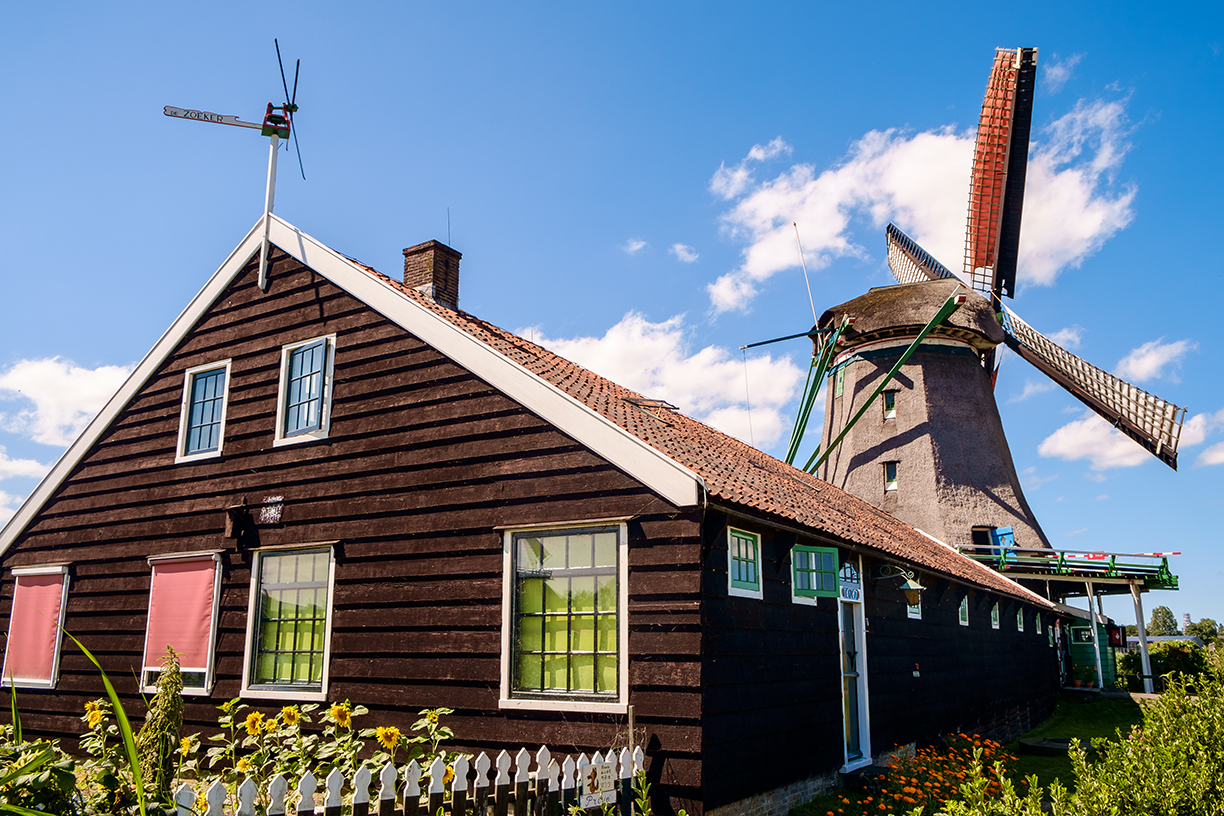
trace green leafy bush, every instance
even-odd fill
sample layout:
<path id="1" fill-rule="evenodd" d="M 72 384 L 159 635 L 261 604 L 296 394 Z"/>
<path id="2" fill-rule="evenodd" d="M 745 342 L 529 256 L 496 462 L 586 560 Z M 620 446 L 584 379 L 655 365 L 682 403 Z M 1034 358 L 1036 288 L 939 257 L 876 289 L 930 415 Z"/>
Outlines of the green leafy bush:
<path id="1" fill-rule="evenodd" d="M 1207 652 L 1189 641 L 1164 641 L 1149 645 L 1149 653 L 1153 676 L 1161 677 L 1175 671 L 1192 679 L 1201 675 L 1208 670 Z M 1143 675 L 1141 654 L 1138 650 L 1119 656 L 1118 667 L 1124 675 Z"/>

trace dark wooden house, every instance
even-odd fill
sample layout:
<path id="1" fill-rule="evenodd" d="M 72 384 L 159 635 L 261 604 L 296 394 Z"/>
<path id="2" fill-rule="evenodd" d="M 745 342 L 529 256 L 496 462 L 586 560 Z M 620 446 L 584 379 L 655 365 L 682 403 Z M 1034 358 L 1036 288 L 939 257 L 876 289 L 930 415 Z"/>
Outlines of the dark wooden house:
<path id="1" fill-rule="evenodd" d="M 630 705 L 659 791 L 690 812 L 776 811 L 894 748 L 962 729 L 1011 734 L 1050 709 L 1058 677 L 1046 630 L 1053 608 L 1047 601 L 868 504 L 684 415 L 666 403 L 636 394 L 457 308 L 459 253 L 435 241 L 405 250 L 405 282 L 384 277 L 271 216 L 272 261 L 266 291 L 256 281 L 263 221 L 239 245 L 0 534 L 0 630 L 6 631 L 4 679 L 16 683 L 26 732 L 67 737 L 80 733 L 81 706 L 101 693 L 99 677 L 49 622 L 57 619 L 99 656 L 134 711 L 167 643 L 181 653 L 188 687 L 187 729 L 207 729 L 220 702 L 236 696 L 271 710 L 293 701 L 353 700 L 371 708 L 365 724 L 409 725 L 421 707 L 450 706 L 457 747 L 475 751 L 544 744 L 557 751 L 604 749 L 626 743 Z"/>

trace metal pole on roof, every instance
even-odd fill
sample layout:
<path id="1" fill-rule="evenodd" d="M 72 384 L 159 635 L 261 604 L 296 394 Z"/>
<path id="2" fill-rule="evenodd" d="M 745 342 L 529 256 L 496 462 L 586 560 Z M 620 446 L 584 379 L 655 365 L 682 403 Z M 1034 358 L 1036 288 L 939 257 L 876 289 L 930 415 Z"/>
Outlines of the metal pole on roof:
<path id="1" fill-rule="evenodd" d="M 1133 578 L 1130 582 L 1130 589 L 1132 596 L 1136 615 L 1137 629 L 1141 654 L 1141 665 L 1144 676 L 1144 691 L 1149 694 L 1154 693 L 1154 686 L 1147 640 L 1147 636 L 1141 599 L 1140 588 L 1137 582 Z"/>
<path id="2" fill-rule="evenodd" d="M 258 275 L 258 284 L 260 289 L 266 291 L 268 285 L 267 268 L 270 245 L 270 216 L 273 210 L 274 203 L 279 137 L 274 131 L 271 135 L 271 143 L 268 170 L 263 225 L 263 232 Z"/>
<path id="3" fill-rule="evenodd" d="M 1090 580 L 1085 581 L 1088 597 L 1088 608 L 1091 630 L 1093 637 L 1097 683 L 1097 689 L 1104 690 L 1103 681 L 1103 670 L 1100 649 L 1100 643 L 1097 616 L 1093 609 L 1093 600 L 1095 596 L 1092 583 Z"/>

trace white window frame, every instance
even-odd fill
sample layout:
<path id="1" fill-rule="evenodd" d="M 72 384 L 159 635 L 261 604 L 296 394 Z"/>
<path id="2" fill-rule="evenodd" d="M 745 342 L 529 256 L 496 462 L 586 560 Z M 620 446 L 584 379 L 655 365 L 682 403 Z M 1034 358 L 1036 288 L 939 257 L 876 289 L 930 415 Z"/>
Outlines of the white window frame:
<path id="1" fill-rule="evenodd" d="M 209 640 L 208 664 L 205 671 L 205 682 L 203 687 L 185 686 L 182 691 L 183 696 L 209 696 L 215 683 L 216 643 L 219 618 L 220 595 L 222 566 L 219 552 L 206 552 L 178 553 L 152 556 L 147 559 L 150 569 L 150 580 L 152 581 L 152 570 L 157 564 L 189 559 L 200 560 L 211 557 L 214 564 L 214 585 L 212 611 Z M 148 644 L 148 622 L 152 612 L 152 582 L 150 589 L 149 605 L 147 609 L 145 640 L 140 673 L 141 692 L 147 694 L 156 693 L 156 684 L 143 685 L 149 666 L 147 650 Z"/>
<path id="2" fill-rule="evenodd" d="M 999 602 L 996 601 L 993 605 L 991 611 L 991 628 L 995 630 L 1000 629 L 1001 613 L 1000 614 Z"/>
<path id="3" fill-rule="evenodd" d="M 881 395 L 883 411 L 883 419 L 895 419 L 897 415 L 896 401 L 898 392 L 896 389 L 883 391 Z M 889 405 L 890 396 L 892 403 L 891 409 Z"/>
<path id="4" fill-rule="evenodd" d="M 222 455 L 225 437 L 225 429 L 228 410 L 228 398 L 231 381 L 231 358 L 190 368 L 185 370 L 178 437 L 175 460 L 176 464 L 216 458 Z M 212 373 L 222 369 L 226 372 L 222 399 L 218 446 L 216 450 L 189 454 L 185 453 L 192 388 L 196 376 Z"/>
<path id="5" fill-rule="evenodd" d="M 503 529 L 503 579 L 499 709 L 514 709 L 626 714 L 628 710 L 629 688 L 628 614 L 629 550 L 628 527 L 624 519 L 602 521 L 594 520 L 519 526 Z M 515 579 L 514 546 L 516 534 L 537 532 L 542 534 L 555 533 L 570 529 L 589 529 L 593 527 L 613 527 L 617 528 L 618 616 L 617 626 L 618 674 L 618 689 L 616 697 L 604 700 L 555 698 L 517 697 L 512 690 L 513 632 L 513 598 Z"/>
<path id="6" fill-rule="evenodd" d="M 728 526 L 727 531 L 727 563 L 728 595 L 732 597 L 740 597 L 763 600 L 763 577 L 761 568 L 762 562 L 763 536 L 759 533 Z M 737 533 L 744 537 L 750 537 L 755 539 L 755 565 L 757 580 L 755 589 L 747 587 L 736 587 L 732 585 L 732 536 Z"/>
<path id="7" fill-rule="evenodd" d="M 967 594 L 963 596 L 958 609 L 958 621 L 961 626 L 969 626 L 969 596 Z"/>
<path id="8" fill-rule="evenodd" d="M 336 334 L 310 338 L 283 346 L 281 352 L 280 375 L 277 396 L 277 408 L 274 447 L 276 447 L 326 439 L 329 435 L 334 377 L 334 363 L 336 351 Z M 289 362 L 291 353 L 300 348 L 320 342 L 325 341 L 325 357 L 323 372 L 322 400 L 319 429 L 286 436 L 285 429 Z"/>
<path id="9" fill-rule="evenodd" d="M 70 581 L 67 564 L 55 564 L 12 568 L 11 572 L 14 577 L 14 590 L 13 599 L 16 600 L 16 579 L 22 576 L 61 574 L 63 578 L 59 615 L 57 622 L 58 633 L 52 663 L 51 679 L 49 683 L 38 682 L 13 678 L 15 682 L 11 683 L 7 673 L 7 650 L 3 668 L 5 672 L 0 679 L 0 687 L 33 688 L 55 689 L 58 683 L 65 617 Z M 10 610 L 9 628 L 11 628 L 12 614 Z"/>
<path id="10" fill-rule="evenodd" d="M 239 696 L 257 699 L 271 699 L 313 702 L 327 700 L 333 621 L 335 568 L 336 564 L 333 542 L 264 548 L 253 551 L 251 571 L 241 691 Z M 265 556 L 287 555 L 292 553 L 327 550 L 329 559 L 327 605 L 325 620 L 322 675 L 319 689 L 271 688 L 263 685 L 253 686 L 251 682 L 258 615 L 259 589 L 262 561 Z"/>
<path id="11" fill-rule="evenodd" d="M 899 480 L 899 460 L 888 461 L 883 462 L 884 480 L 884 488 L 885 492 L 890 492 L 898 490 Z M 891 481 L 888 477 L 889 465 L 893 466 L 894 473 Z"/>
<path id="12" fill-rule="evenodd" d="M 1025 631 L 1024 616 L 1024 607 L 1019 607 L 1017 614 L 1017 631 L 1021 633 Z"/>

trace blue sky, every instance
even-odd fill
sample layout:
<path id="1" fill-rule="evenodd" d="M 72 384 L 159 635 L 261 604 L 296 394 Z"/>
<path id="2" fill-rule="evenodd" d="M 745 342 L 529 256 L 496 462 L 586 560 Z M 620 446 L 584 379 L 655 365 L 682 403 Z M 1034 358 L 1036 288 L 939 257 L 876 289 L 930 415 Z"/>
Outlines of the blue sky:
<path id="1" fill-rule="evenodd" d="M 298 128 L 307 181 L 289 153 L 281 156 L 276 213 L 338 250 L 395 275 L 405 247 L 435 237 L 464 252 L 460 305 L 777 454 L 788 433 L 810 347 L 780 344 L 748 357 L 749 417 L 741 345 L 810 327 L 812 317 L 789 224 L 799 222 L 818 312 L 891 280 L 883 253 L 883 225 L 892 218 L 952 268 L 958 268 L 972 135 L 995 46 L 1041 48 L 1016 311 L 1096 364 L 1191 410 L 1177 473 L 1085 418 L 1081 405 L 1015 357 L 1004 358 L 996 396 L 1028 498 L 1055 547 L 1120 551 L 1178 550 L 1182 591 L 1145 596 L 1145 603 L 1224 621 L 1224 559 L 1217 544 L 1224 470 L 1224 400 L 1215 327 L 1223 287 L 1218 242 L 1224 120 L 1224 13 L 1218 3 L 1082 5 L 1034 4 L 989 14 L 978 4 L 949 4 L 937 13 L 906 4 L 363 4 L 344 9 L 322 4 L 67 4 L 10 9 L 0 33 L 0 285 L 0 520 L 10 514 L 261 214 L 268 143 L 252 131 L 169 119 L 162 106 L 196 108 L 258 121 L 267 102 L 282 97 L 272 40 L 278 36 L 289 68 L 301 58 Z M 1106 609 L 1129 623 L 1129 604 L 1110 603 Z"/>

